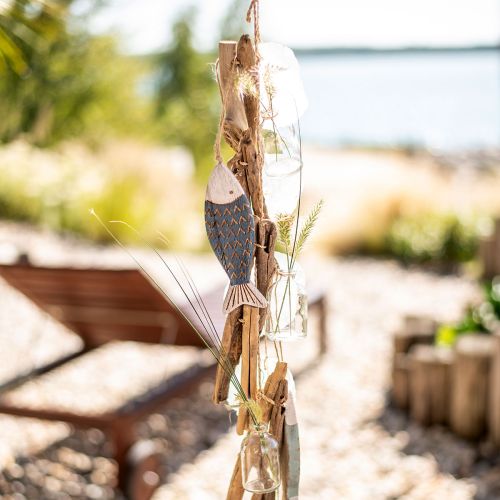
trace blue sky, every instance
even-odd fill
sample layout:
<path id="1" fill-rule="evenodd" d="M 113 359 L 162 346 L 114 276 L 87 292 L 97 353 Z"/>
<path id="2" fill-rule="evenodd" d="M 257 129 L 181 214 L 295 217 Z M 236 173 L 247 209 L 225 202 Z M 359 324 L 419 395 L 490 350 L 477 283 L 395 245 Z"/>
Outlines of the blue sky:
<path id="1" fill-rule="evenodd" d="M 263 38 L 267 41 L 276 41 L 295 47 L 342 46 L 360 46 L 393 47 L 411 45 L 453 46 L 459 45 L 499 43 L 500 37 L 500 0 L 261 0 L 261 19 Z M 109 0 L 109 5 L 93 19 L 93 29 L 100 32 L 116 31 L 121 34 L 125 50 L 133 52 L 146 52 L 164 47 L 169 39 L 169 28 L 179 12 L 191 5 L 195 6 L 198 12 L 196 41 L 200 48 L 206 49 L 214 46 L 223 11 L 231 0 Z"/>

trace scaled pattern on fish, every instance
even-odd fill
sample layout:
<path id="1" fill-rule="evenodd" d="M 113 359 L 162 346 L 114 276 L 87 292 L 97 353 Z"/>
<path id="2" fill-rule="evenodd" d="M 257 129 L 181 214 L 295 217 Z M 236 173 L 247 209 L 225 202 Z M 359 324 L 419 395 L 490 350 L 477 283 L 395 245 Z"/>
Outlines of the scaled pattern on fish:
<path id="1" fill-rule="evenodd" d="M 205 210 L 205 224 L 209 241 L 214 252 L 229 278 L 230 286 L 224 301 L 223 308 L 225 313 L 229 313 L 240 305 L 246 304 L 262 308 L 268 306 L 265 298 L 251 281 L 251 275 L 255 245 L 255 236 L 254 217 L 249 201 L 240 184 L 232 172 L 219 162 L 214 168 L 209 179 L 206 193 Z"/>

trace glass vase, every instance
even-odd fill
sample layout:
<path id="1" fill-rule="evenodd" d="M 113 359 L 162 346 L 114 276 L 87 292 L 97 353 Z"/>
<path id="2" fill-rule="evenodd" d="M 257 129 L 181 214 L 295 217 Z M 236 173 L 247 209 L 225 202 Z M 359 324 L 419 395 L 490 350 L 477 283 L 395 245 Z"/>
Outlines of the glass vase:
<path id="1" fill-rule="evenodd" d="M 297 206 L 300 194 L 300 175 L 302 164 L 297 124 L 290 126 L 264 131 L 264 149 L 263 190 L 269 214 L 272 219 L 276 219 L 279 214 L 292 214 Z"/>
<path id="2" fill-rule="evenodd" d="M 276 253 L 276 259 L 279 266 L 276 279 L 274 283 L 270 288 L 268 295 L 268 305 L 269 309 L 265 324 L 266 334 L 269 340 L 274 341 L 293 341 L 305 338 L 307 335 L 307 295 L 305 283 L 305 275 L 298 263 L 294 263 L 293 268 L 291 270 L 284 254 Z"/>
<path id="3" fill-rule="evenodd" d="M 268 493 L 274 491 L 279 487 L 280 483 L 279 444 L 277 440 L 267 431 L 267 425 L 260 424 L 253 427 L 247 434 L 242 443 L 240 454 L 242 479 L 243 488 L 247 491 L 253 493 Z"/>

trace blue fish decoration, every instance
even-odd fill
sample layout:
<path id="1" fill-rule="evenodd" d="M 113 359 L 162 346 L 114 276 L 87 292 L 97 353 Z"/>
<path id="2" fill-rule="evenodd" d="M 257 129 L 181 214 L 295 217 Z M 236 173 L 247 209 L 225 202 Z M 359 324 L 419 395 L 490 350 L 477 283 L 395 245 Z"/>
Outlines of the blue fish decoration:
<path id="1" fill-rule="evenodd" d="M 248 199 L 240 184 L 232 172 L 226 167 L 220 163 L 215 166 L 210 176 L 206 192 L 205 209 L 205 225 L 209 241 L 214 252 L 229 278 L 230 286 L 224 301 L 223 309 L 226 314 L 244 304 L 262 308 L 267 306 L 266 299 L 251 281 L 251 275 L 255 245 L 255 226 L 253 213 Z"/>

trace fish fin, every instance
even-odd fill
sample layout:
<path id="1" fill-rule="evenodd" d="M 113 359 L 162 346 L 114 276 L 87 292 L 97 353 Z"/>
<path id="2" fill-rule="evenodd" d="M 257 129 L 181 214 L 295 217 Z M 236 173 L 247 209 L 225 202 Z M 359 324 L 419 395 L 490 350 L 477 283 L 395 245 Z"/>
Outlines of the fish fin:
<path id="1" fill-rule="evenodd" d="M 244 304 L 250 305 L 255 307 L 262 308 L 267 307 L 267 301 L 265 298 L 252 282 L 243 284 L 230 286 L 225 298 L 223 306 L 223 311 L 227 314 L 236 308 Z"/>

